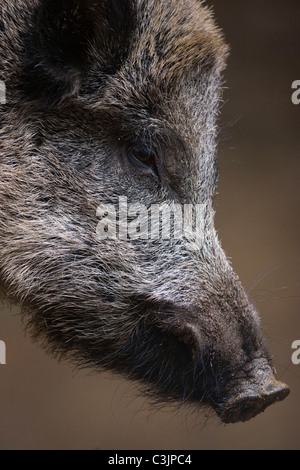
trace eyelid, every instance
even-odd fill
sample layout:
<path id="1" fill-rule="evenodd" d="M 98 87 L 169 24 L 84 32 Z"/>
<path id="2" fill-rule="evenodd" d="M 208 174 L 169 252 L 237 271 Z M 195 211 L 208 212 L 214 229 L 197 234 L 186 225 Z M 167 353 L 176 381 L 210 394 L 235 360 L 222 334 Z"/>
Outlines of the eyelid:
<path id="1" fill-rule="evenodd" d="M 155 159 L 155 157 L 154 153 L 149 151 L 149 153 L 145 152 L 145 157 L 143 157 L 143 150 L 134 150 L 136 149 L 132 150 L 133 155 L 139 160 L 143 162 L 146 162 L 151 159 Z M 141 156 L 141 158 L 138 157 Z"/>
<path id="2" fill-rule="evenodd" d="M 127 152 L 129 157 L 129 159 L 133 160 L 134 159 L 136 163 L 148 168 L 149 169 L 157 176 L 159 176 L 156 160 L 157 159 L 156 154 L 156 152 L 151 149 L 149 150 L 146 148 L 135 146 L 137 147 L 130 147 Z M 143 158 L 139 158 L 138 155 L 140 153 L 142 154 L 144 151 L 147 156 L 143 162 Z M 149 157 L 148 159 L 146 158 Z"/>

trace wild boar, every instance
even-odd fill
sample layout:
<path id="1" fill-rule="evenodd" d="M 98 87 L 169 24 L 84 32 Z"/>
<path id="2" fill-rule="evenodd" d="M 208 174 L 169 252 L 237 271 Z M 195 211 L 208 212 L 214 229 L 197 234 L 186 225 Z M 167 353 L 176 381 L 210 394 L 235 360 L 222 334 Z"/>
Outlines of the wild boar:
<path id="1" fill-rule="evenodd" d="M 5 85 L 6 100 L 0 109 L 0 277 L 8 297 L 20 303 L 30 331 L 53 355 L 69 358 L 79 365 L 114 371 L 140 383 L 145 394 L 159 401 L 212 407 L 225 423 L 248 420 L 289 394 L 288 386 L 275 380 L 273 365 L 262 336 L 259 317 L 221 248 L 214 226 L 214 198 L 218 181 L 217 157 L 218 111 L 222 93 L 222 80 L 228 49 L 209 9 L 198 0 L 3 0 L 0 7 L 0 78 Z M 174 237 L 174 226 L 169 237 L 130 237 L 116 212 L 116 237 L 102 236 L 109 230 L 108 211 L 98 209 L 115 207 L 121 199 L 148 209 L 157 205 L 201 208 L 199 218 L 190 225 L 202 233 L 200 238 Z M 131 223 L 137 223 L 138 210 L 135 214 L 125 210 Z"/>

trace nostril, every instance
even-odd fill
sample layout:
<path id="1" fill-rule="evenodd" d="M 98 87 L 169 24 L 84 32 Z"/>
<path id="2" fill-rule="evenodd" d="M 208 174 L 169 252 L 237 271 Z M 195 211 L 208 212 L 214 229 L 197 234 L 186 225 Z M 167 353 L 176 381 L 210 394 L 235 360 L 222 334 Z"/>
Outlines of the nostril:
<path id="1" fill-rule="evenodd" d="M 265 397 L 265 399 L 269 401 L 269 404 L 272 404 L 278 401 L 282 401 L 283 400 L 290 394 L 290 390 L 288 386 L 285 384 L 281 382 L 275 380 L 268 384 L 264 390 L 263 397 Z"/>
<path id="2" fill-rule="evenodd" d="M 258 403 L 255 401 L 246 401 L 245 403 L 241 403 L 239 412 L 241 417 L 245 420 L 249 418 L 250 419 L 256 415 L 256 411 L 258 410 Z"/>
<path id="3" fill-rule="evenodd" d="M 277 381 L 273 380 L 275 381 L 270 382 L 265 388 L 266 393 L 272 397 L 278 398 L 276 397 L 281 396 L 282 393 L 287 393 L 287 395 L 288 395 L 290 391 L 289 387 L 285 384 L 281 382 Z"/>
<path id="4" fill-rule="evenodd" d="M 290 393 L 289 387 L 281 382 L 273 381 L 265 387 L 260 390 L 258 394 L 251 391 L 246 391 L 238 395 L 233 399 L 228 402 L 219 414 L 222 421 L 227 424 L 248 421 L 266 410 L 266 408 L 275 403 L 284 400 Z"/>

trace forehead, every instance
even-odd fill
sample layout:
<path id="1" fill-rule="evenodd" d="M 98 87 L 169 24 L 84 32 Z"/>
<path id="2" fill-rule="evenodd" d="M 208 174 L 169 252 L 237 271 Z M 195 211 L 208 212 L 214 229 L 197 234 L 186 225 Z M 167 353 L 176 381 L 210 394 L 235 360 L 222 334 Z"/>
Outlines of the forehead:
<path id="1" fill-rule="evenodd" d="M 215 25 L 211 11 L 205 7 L 200 0 L 141 0 L 136 3 L 134 32 L 132 33 L 128 56 L 118 72 L 111 80 L 102 103 L 125 118 L 124 126 L 133 121 L 145 122 L 144 131 L 151 120 L 151 133 L 158 123 L 154 118 L 162 120 L 176 130 L 176 126 L 189 132 L 189 127 L 195 128 L 195 121 L 199 121 L 199 111 L 209 108 L 208 100 L 216 99 L 212 89 L 220 84 L 216 78 L 224 68 L 228 51 L 221 32 Z M 187 117 L 189 121 L 183 126 L 181 120 Z"/>

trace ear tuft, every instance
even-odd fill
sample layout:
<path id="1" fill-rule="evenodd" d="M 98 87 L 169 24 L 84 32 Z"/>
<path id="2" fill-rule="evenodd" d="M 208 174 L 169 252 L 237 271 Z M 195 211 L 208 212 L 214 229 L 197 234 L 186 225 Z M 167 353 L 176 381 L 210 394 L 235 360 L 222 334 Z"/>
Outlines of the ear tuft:
<path id="1" fill-rule="evenodd" d="M 80 87 L 83 76 L 90 66 L 90 57 L 89 52 L 92 45 L 94 51 L 98 52 L 106 71 L 114 71 L 124 56 L 124 49 L 129 36 L 128 28 L 132 25 L 132 1 L 126 0 L 42 0 L 34 14 L 34 28 L 30 33 L 28 52 L 29 58 L 24 72 L 25 76 L 23 81 L 26 95 L 29 99 L 38 100 L 41 105 L 55 105 L 69 96 L 76 94 Z"/>

